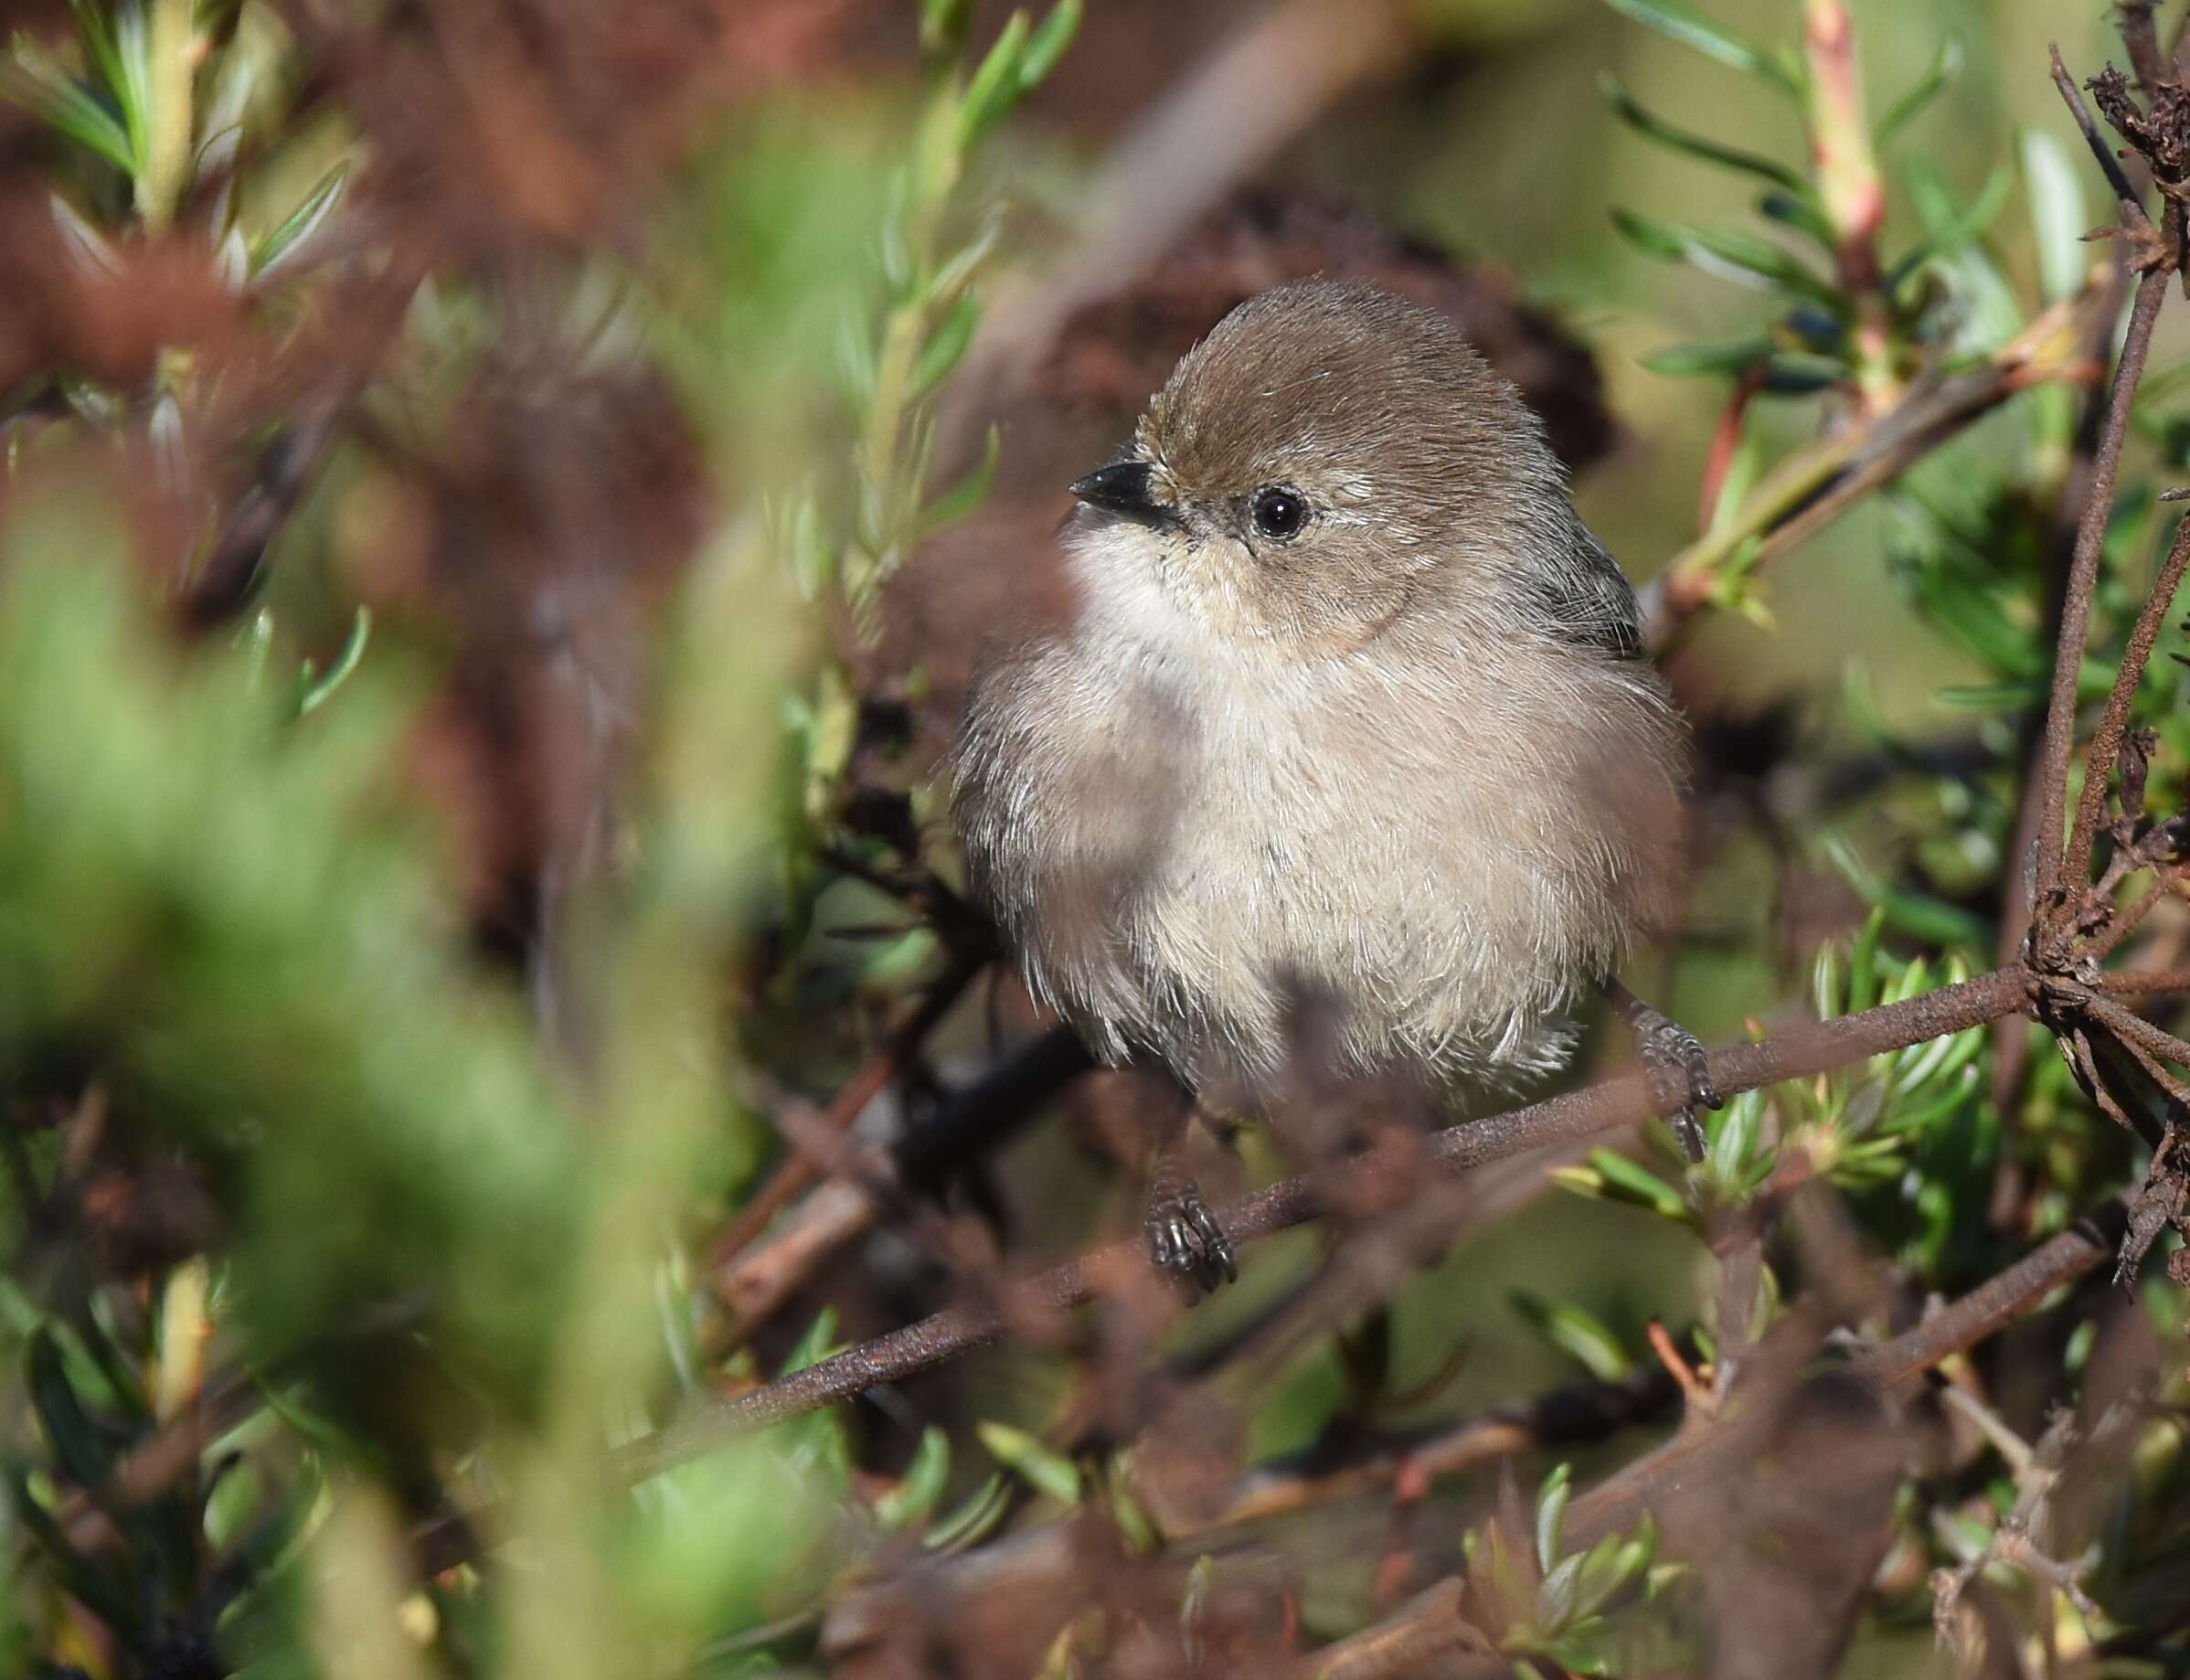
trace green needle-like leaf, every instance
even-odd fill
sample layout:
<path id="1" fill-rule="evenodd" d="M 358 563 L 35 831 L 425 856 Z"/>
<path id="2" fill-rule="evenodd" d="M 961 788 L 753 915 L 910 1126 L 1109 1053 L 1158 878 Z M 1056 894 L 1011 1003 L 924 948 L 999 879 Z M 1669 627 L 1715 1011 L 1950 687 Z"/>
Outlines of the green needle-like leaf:
<path id="1" fill-rule="evenodd" d="M 1606 0 L 1615 11 L 1726 65 L 1768 80 L 1791 93 L 1801 93 L 1803 79 L 1793 60 L 1765 49 L 1714 18 L 1688 0 Z"/>
<path id="2" fill-rule="evenodd" d="M 263 282 L 304 247 L 311 236 L 325 224 L 341 201 L 348 176 L 347 164 L 335 166 L 317 184 L 292 213 L 266 236 L 252 259 L 252 276 Z"/>
<path id="3" fill-rule="evenodd" d="M 1622 207 L 1612 210 L 1613 222 L 1622 235 L 1645 252 L 1673 261 L 1684 261 L 1708 272 L 1756 289 L 1782 291 L 1804 297 L 1834 313 L 1844 313 L 1848 306 L 1836 289 L 1784 248 L 1766 239 L 1738 230 L 1666 222 Z"/>
<path id="4" fill-rule="evenodd" d="M 1609 71 L 1600 76 L 1600 87 L 1617 115 L 1640 133 L 1659 144 L 1722 166 L 1759 176 L 1804 202 L 1814 204 L 1814 196 L 1809 183 L 1794 170 L 1774 160 L 1691 133 L 1660 118 L 1643 108 Z"/>
<path id="5" fill-rule="evenodd" d="M 129 133 L 112 112 L 69 74 L 66 69 L 33 41 L 19 35 L 13 43 L 10 60 L 0 64 L 0 96 L 35 113 L 58 132 L 126 173 L 133 173 L 139 162 Z"/>
<path id="6" fill-rule="evenodd" d="M 1960 39 L 1952 35 L 1943 37 L 1930 66 L 1878 122 L 1874 131 L 1874 144 L 1882 149 L 1924 111 L 1935 98 L 1958 78 L 1964 59 Z"/>

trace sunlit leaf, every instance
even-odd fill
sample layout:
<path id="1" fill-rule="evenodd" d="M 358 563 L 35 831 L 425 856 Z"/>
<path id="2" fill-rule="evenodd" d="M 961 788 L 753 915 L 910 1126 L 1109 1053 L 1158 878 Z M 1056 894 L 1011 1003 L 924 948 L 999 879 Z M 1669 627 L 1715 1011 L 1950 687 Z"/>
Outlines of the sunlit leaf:
<path id="1" fill-rule="evenodd" d="M 1788 250 L 1768 239 L 1738 230 L 1665 222 L 1621 207 L 1611 212 L 1620 232 L 1641 250 L 1667 260 L 1685 261 L 1710 273 L 1760 290 L 1784 290 L 1808 298 L 1831 311 L 1846 307 L 1835 289 Z"/>
<path id="2" fill-rule="evenodd" d="M 1508 1300 L 1514 1310 L 1563 1353 L 1579 1363 L 1600 1382 L 1622 1381 L 1632 1373 L 1632 1362 L 1616 1336 L 1599 1320 L 1580 1305 L 1521 1288 L 1509 1292 Z"/>
<path id="3" fill-rule="evenodd" d="M 346 162 L 327 173 L 292 214 L 268 234 L 260 244 L 253 259 L 253 277 L 261 282 L 272 276 L 285 264 L 294 261 L 314 233 L 322 229 L 341 202 L 349 171 Z"/>
<path id="4" fill-rule="evenodd" d="M 1669 1218 L 1687 1223 L 1693 1213 L 1682 1192 L 1628 1157 L 1605 1149 L 1591 1150 L 1588 1162 L 1605 1182 L 1606 1194 L 1646 1207 Z"/>
<path id="5" fill-rule="evenodd" d="M 975 1431 L 992 1455 L 1039 1492 L 1065 1505 L 1078 1504 L 1083 1485 L 1078 1466 L 1026 1431 L 999 1422 L 982 1421 Z"/>
<path id="6" fill-rule="evenodd" d="M 2063 142 L 2047 131 L 2034 127 L 2022 130 L 2017 138 L 2018 154 L 2027 196 L 2039 267 L 2041 298 L 2048 303 L 2074 295 L 2080 290 L 2092 261 L 2091 248 L 2083 240 L 2091 220 L 2083 192 L 2083 172 Z"/>
<path id="7" fill-rule="evenodd" d="M 1015 10 L 971 78 L 960 98 L 958 109 L 958 143 L 962 148 L 971 149 L 1008 112 L 1020 95 L 1019 67 L 1030 28 L 1026 12 Z"/>
<path id="8" fill-rule="evenodd" d="M 18 36 L 13 44 L 10 59 L 0 61 L 0 96 L 33 112 L 66 137 L 89 149 L 122 171 L 133 174 L 138 165 L 138 154 L 122 122 L 91 93 L 76 81 L 67 69 L 28 37 Z"/>
<path id="9" fill-rule="evenodd" d="M 1539 1492 L 1536 1515 L 1536 1542 L 1539 1568 L 1549 1572 L 1560 1558 L 1564 1515 L 1571 1493 L 1571 1466 L 1562 1462 L 1547 1476 Z"/>
<path id="10" fill-rule="evenodd" d="M 1018 63 L 1017 73 L 1022 93 L 1031 90 L 1044 81 L 1071 45 L 1083 18 L 1084 0 L 1058 0 L 1029 39 Z"/>

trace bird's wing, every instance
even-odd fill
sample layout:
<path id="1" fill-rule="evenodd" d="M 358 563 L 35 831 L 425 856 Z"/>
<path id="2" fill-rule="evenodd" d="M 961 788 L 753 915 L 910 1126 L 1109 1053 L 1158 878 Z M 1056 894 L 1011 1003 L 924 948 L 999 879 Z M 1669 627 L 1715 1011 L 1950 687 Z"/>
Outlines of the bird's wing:
<path id="1" fill-rule="evenodd" d="M 1554 630 L 1563 637 L 1602 649 L 1622 658 L 1641 658 L 1644 654 L 1641 613 L 1634 590 L 1619 563 L 1578 519 L 1565 555 L 1538 573 L 1546 607 Z"/>

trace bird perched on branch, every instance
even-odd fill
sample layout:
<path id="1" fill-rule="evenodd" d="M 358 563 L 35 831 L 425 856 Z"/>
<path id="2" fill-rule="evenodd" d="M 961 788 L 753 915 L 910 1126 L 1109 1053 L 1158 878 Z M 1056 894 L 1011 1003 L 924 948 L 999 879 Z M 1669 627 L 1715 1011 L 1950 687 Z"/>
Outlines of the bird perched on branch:
<path id="1" fill-rule="evenodd" d="M 1343 1073 L 1413 1076 L 1436 1088 L 1510 1091 L 1561 1065 L 1573 1047 L 1569 1012 L 1587 987 L 1604 986 L 1636 1026 L 1654 1076 L 1685 1111 L 1717 1103 L 1696 1040 L 1616 986 L 1622 956 L 1672 907 L 1687 731 L 1643 652 L 1632 589 L 1579 517 L 1536 418 L 1443 317 L 1372 287 L 1303 282 L 1250 298 L 1182 360 L 1115 460 L 1077 482 L 1064 540 L 1079 607 L 1070 624 L 993 649 L 968 694 L 953 801 L 973 887 L 1018 954 L 1034 994 L 1063 1014 L 1105 1062 L 1158 1061 L 1191 1090 L 1253 1104 L 1286 1067 L 1294 1003 L 1310 994 L 1331 1004 L 1330 1054 Z M 1147 1233 L 1158 1262 L 1207 1288 L 1233 1271 L 1231 1249 L 1193 1187 L 1160 1164 L 1153 1175 Z"/>

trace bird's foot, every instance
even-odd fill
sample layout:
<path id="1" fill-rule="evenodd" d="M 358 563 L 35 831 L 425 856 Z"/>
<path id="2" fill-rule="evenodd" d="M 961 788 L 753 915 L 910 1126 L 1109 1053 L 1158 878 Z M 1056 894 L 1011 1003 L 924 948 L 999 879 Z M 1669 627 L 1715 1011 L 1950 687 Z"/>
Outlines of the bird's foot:
<path id="1" fill-rule="evenodd" d="M 1655 1099 L 1663 1106 L 1675 1109 L 1671 1123 L 1683 1150 L 1691 1163 L 1704 1160 L 1706 1143 L 1698 1111 L 1722 1108 L 1726 1101 L 1711 1079 L 1706 1052 L 1696 1036 L 1614 982 L 1607 985 L 1607 992 L 1633 1031 Z"/>
<path id="2" fill-rule="evenodd" d="M 1212 1292 L 1220 1283 L 1238 1278 L 1235 1251 L 1191 1181 L 1165 1179 L 1151 1186 L 1144 1227 L 1152 1257 L 1157 1268 L 1197 1295 Z"/>

